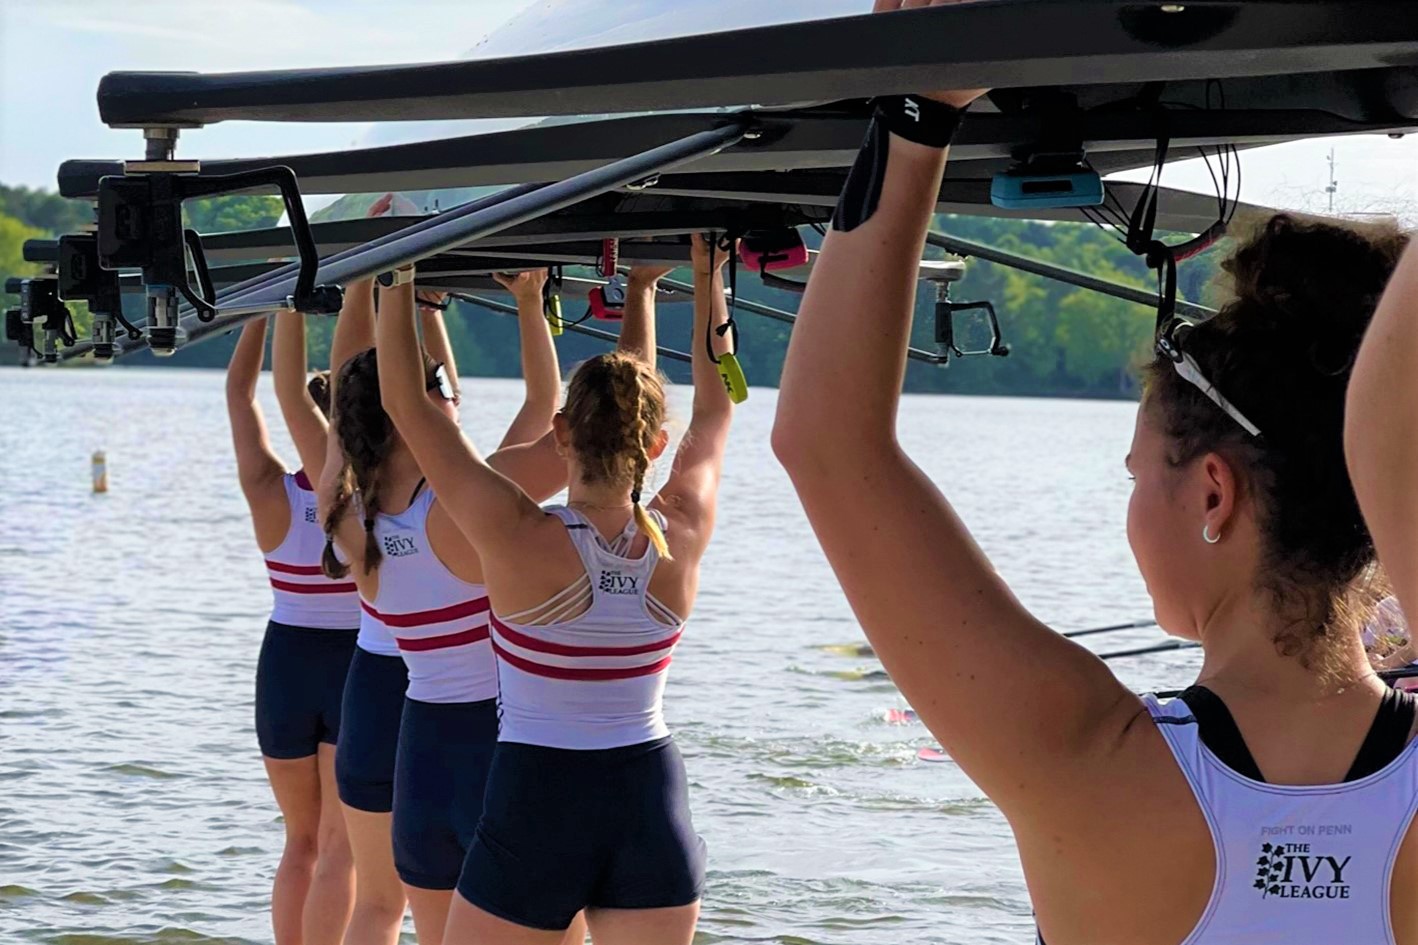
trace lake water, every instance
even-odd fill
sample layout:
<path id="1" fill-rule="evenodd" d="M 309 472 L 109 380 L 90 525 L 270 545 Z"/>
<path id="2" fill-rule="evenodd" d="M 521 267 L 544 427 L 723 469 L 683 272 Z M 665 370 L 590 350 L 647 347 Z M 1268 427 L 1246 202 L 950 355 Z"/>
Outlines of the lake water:
<path id="1" fill-rule="evenodd" d="M 0 371 L 0 941 L 78 945 L 270 942 L 267 901 L 283 833 L 262 771 L 252 723 L 253 673 L 271 597 L 234 472 L 219 372 L 118 370 Z M 710 872 L 698 942 L 797 945 L 979 945 L 1032 942 L 1030 908 L 1006 822 L 953 764 L 918 762 L 917 750 L 934 742 L 920 725 L 887 725 L 883 712 L 906 704 L 890 683 L 839 678 L 872 662 L 822 649 L 863 639 L 767 444 L 776 392 L 758 389 L 738 412 L 724 479 L 719 528 L 705 562 L 701 596 L 673 667 L 665 706 L 690 771 L 696 824 L 710 847 Z M 953 500 L 998 567 L 1033 611 L 1063 630 L 1144 618 L 1151 612 L 1122 533 L 1129 484 L 1122 467 L 1134 409 L 1127 403 L 909 396 L 901 409 L 902 441 Z M 497 439 L 521 397 L 517 382 L 466 381 L 463 421 L 480 444 Z M 1137 689 L 1183 686 L 1196 670 L 1195 653 L 1170 653 L 1112 664 Z M 1088 638 L 1100 651 L 1162 640 L 1159 630 L 1140 630 Z M 89 455 L 97 447 L 108 451 L 111 492 L 90 495 Z M 261 393 L 278 452 L 295 462 L 265 378 Z"/>

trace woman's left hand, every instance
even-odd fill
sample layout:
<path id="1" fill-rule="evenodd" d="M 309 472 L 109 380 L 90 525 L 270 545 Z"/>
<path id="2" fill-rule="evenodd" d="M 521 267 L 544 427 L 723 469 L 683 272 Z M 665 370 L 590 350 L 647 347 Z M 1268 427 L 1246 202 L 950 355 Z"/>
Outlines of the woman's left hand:
<path id="1" fill-rule="evenodd" d="M 705 235 L 696 233 L 691 236 L 691 255 L 693 268 L 697 275 L 712 274 L 710 269 L 711 259 L 715 271 L 721 270 L 728 260 L 731 253 L 737 252 L 737 240 L 729 250 L 725 251 L 717 245 L 712 247 L 712 254 L 709 240 Z"/>
<path id="2" fill-rule="evenodd" d="M 548 277 L 547 270 L 533 270 L 516 273 L 493 273 L 493 279 L 520 301 L 532 299 L 539 299 Z"/>
<path id="3" fill-rule="evenodd" d="M 939 101 L 958 109 L 965 109 L 978 98 L 987 93 L 989 89 L 971 89 L 967 90 L 946 90 L 929 92 L 925 91 L 918 93 L 926 97 Z M 971 0 L 875 0 L 873 13 L 886 13 L 900 10 L 953 5 L 971 2 Z"/>
<path id="4" fill-rule="evenodd" d="M 441 311 L 444 304 L 447 300 L 448 292 L 431 291 L 416 292 L 416 303 L 420 309 Z"/>
<path id="5" fill-rule="evenodd" d="M 628 283 L 634 285 L 644 285 L 653 286 L 662 278 L 672 273 L 676 267 L 668 265 L 640 265 L 631 268 L 627 276 Z"/>

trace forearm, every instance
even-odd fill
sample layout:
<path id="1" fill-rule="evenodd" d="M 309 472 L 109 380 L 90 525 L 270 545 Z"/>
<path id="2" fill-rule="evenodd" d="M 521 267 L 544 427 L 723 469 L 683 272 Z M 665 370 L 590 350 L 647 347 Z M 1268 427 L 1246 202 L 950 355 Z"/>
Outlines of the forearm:
<path id="1" fill-rule="evenodd" d="M 415 325 L 413 290 L 411 284 L 383 290 L 381 301 L 381 313 L 376 330 L 380 392 L 384 409 L 398 426 L 401 418 L 414 415 L 419 409 L 428 407 L 425 386 L 423 354 Z"/>
<path id="2" fill-rule="evenodd" d="M 647 279 L 637 279 L 633 275 L 627 285 L 626 306 L 619 337 L 618 350 L 635 355 L 654 367 L 657 362 L 656 312 L 655 301 L 656 281 Z"/>
<path id="3" fill-rule="evenodd" d="M 1418 244 L 1408 249 L 1376 313 L 1360 349 L 1348 391 L 1345 434 L 1349 470 L 1364 517 L 1374 539 L 1379 559 L 1389 576 L 1405 614 L 1418 614 L 1418 487 L 1418 378 L 1412 367 L 1418 356 Z"/>
<path id="4" fill-rule="evenodd" d="M 249 501 L 255 502 L 261 496 L 263 488 L 285 470 L 270 447 L 268 434 L 263 415 L 256 398 L 256 387 L 263 360 L 267 320 L 263 317 L 249 322 L 242 331 L 229 366 L 227 380 L 227 404 L 230 428 L 239 479 Z"/>
<path id="5" fill-rule="evenodd" d="M 693 415 L 696 420 L 718 415 L 729 415 L 732 411 L 732 403 L 717 367 L 709 356 L 708 345 L 712 345 L 716 358 L 731 350 L 732 338 L 719 335 L 716 329 L 729 321 L 722 270 L 717 268 L 712 273 L 696 270 L 694 277 L 694 322 L 691 351 L 694 388 Z"/>
<path id="6" fill-rule="evenodd" d="M 304 316 L 294 312 L 279 312 L 275 317 L 275 328 L 272 347 L 272 372 L 275 390 L 284 408 L 287 398 L 297 398 L 309 395 L 306 388 L 308 367 Z"/>
<path id="7" fill-rule="evenodd" d="M 444 365 L 447 374 L 456 391 L 458 387 L 456 362 L 445 322 L 444 313 L 436 309 L 419 308 L 418 313 L 424 349 L 433 360 Z"/>
<path id="8" fill-rule="evenodd" d="M 242 330 L 230 360 L 226 380 L 226 390 L 229 407 L 237 405 L 247 406 L 254 403 L 258 379 L 263 364 L 266 333 L 266 317 L 258 317 L 248 322 Z"/>
<path id="9" fill-rule="evenodd" d="M 310 477 L 318 477 L 324 462 L 328 423 L 309 392 L 307 370 L 306 327 L 303 315 L 293 312 L 282 312 L 277 315 L 272 360 L 277 400 L 288 430 L 300 457 L 302 467 Z"/>
<path id="10" fill-rule="evenodd" d="M 344 304 L 338 317 L 334 334 L 331 342 L 330 363 L 332 394 L 335 382 L 342 367 L 355 354 L 374 346 L 374 322 L 373 279 L 365 279 L 349 283 L 345 288 Z"/>
<path id="11" fill-rule="evenodd" d="M 893 437 L 914 307 L 918 266 L 945 163 L 945 151 L 914 144 L 892 136 L 879 205 L 872 217 L 850 231 L 830 231 L 802 302 L 783 373 L 775 434 L 781 446 L 786 440 L 794 451 L 828 446 L 827 442 L 850 436 L 865 452 Z"/>
<path id="12" fill-rule="evenodd" d="M 538 293 L 517 298 L 521 366 L 525 388 L 524 403 L 503 438 L 500 448 L 533 442 L 550 430 L 552 419 L 560 403 L 561 381 L 558 357 L 540 297 Z"/>

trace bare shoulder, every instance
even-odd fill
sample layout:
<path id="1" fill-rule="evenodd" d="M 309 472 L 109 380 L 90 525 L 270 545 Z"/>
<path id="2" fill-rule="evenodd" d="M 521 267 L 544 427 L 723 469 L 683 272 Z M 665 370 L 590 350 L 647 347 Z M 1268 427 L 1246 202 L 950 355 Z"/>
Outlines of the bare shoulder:
<path id="1" fill-rule="evenodd" d="M 713 502 L 706 503 L 692 494 L 670 491 L 662 491 L 646 506 L 650 511 L 660 513 L 667 522 L 666 537 L 671 547 L 700 548 L 704 544 L 703 537 L 712 527 L 715 508 Z"/>
<path id="2" fill-rule="evenodd" d="M 1215 882 L 1216 853 L 1207 820 L 1156 721 L 1136 697 L 1113 718 L 1113 737 L 1099 741 L 1093 755 L 1071 772 L 1057 772 L 1040 787 L 1041 803 L 1008 811 L 1040 924 L 1047 940 L 1152 943 L 1183 941 L 1204 912 Z M 1158 850 L 1166 850 L 1166 870 L 1138 869 L 1138 863 L 1156 863 Z"/>

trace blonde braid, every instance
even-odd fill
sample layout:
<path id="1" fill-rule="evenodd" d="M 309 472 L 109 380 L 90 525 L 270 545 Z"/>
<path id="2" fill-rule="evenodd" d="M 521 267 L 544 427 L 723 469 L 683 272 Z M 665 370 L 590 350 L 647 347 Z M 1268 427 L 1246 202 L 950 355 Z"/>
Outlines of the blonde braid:
<path id="1" fill-rule="evenodd" d="M 630 485 L 635 524 L 649 539 L 663 559 L 671 558 L 665 537 L 656 520 L 641 505 L 641 495 L 650 464 L 649 450 L 660 430 L 665 411 L 663 379 L 641 359 L 620 351 L 590 358 L 576 370 L 569 384 L 562 415 L 570 425 L 572 447 L 582 464 L 583 479 L 587 482 L 601 481 Z"/>
<path id="2" fill-rule="evenodd" d="M 648 538 L 662 559 L 672 560 L 665 536 L 658 523 L 640 503 L 645 478 L 649 468 L 648 441 L 651 434 L 647 415 L 648 400 L 638 365 L 631 363 L 634 386 L 634 402 L 624 413 L 630 420 L 630 460 L 632 468 L 632 485 L 631 498 L 636 525 Z"/>

